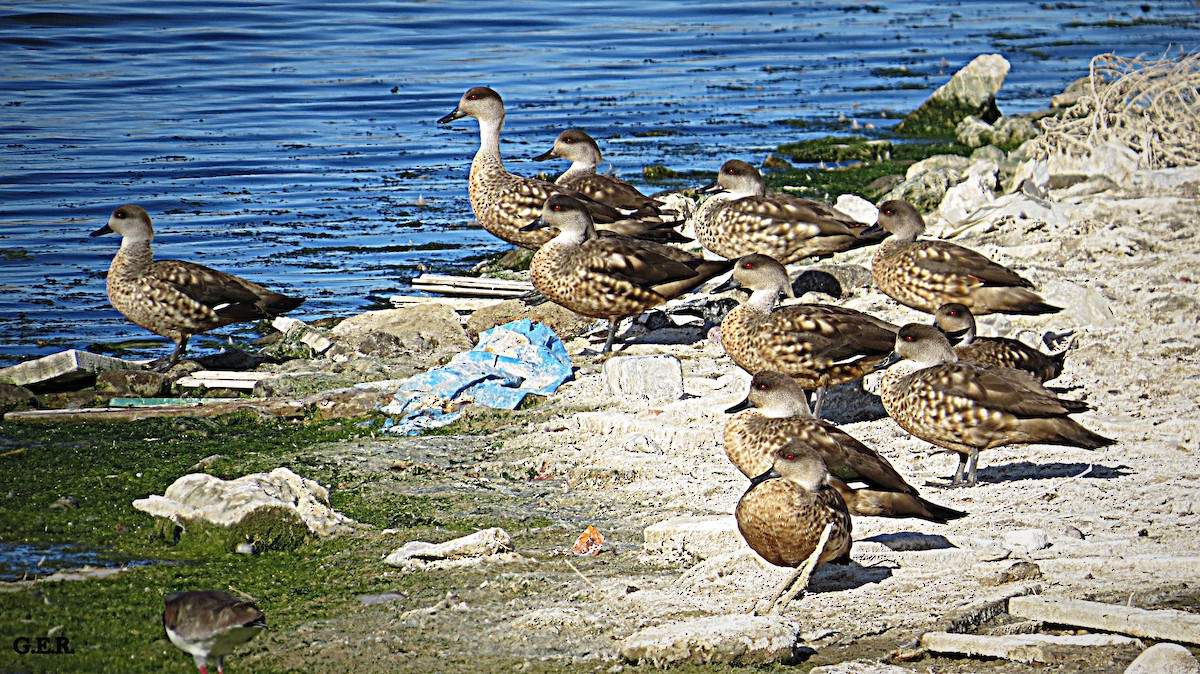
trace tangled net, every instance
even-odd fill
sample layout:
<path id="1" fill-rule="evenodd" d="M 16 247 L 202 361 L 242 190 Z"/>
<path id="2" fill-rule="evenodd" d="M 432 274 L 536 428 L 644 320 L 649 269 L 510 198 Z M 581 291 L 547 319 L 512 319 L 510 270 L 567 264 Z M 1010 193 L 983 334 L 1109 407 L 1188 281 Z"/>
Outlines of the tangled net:
<path id="1" fill-rule="evenodd" d="M 1182 167 L 1200 164 L 1200 54 L 1181 55 L 1179 59 L 1165 58 L 1153 61 L 1120 57 L 1110 53 L 1096 56 L 1091 60 L 1089 71 L 1090 89 L 1062 118 L 1046 118 L 1041 121 L 1043 134 L 1032 141 L 1033 157 L 1045 157 L 1059 153 L 1082 157 L 1099 145 L 1110 142 L 1126 146 L 1140 155 L 1140 168 Z"/>

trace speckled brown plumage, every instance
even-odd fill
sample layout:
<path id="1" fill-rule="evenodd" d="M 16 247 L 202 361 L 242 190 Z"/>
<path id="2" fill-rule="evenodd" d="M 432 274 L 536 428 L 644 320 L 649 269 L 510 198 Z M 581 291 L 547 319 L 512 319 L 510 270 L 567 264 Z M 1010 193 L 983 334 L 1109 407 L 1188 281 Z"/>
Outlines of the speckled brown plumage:
<path id="1" fill-rule="evenodd" d="M 703 260 L 672 246 L 616 236 L 597 237 L 587 211 L 579 201 L 565 195 L 553 195 L 546 203 L 541 217 L 535 226 L 554 227 L 560 232 L 535 253 L 530 268 L 531 279 L 536 289 L 548 299 L 580 314 L 610 320 L 610 332 L 603 351 L 611 350 L 617 323 L 622 317 L 634 315 L 693 289 L 704 281 L 730 269 L 727 262 Z"/>
<path id="2" fill-rule="evenodd" d="M 783 372 L 767 371 L 758 373 L 752 378 L 746 400 L 725 411 L 733 413 L 725 427 L 723 437 L 725 450 L 732 463 L 747 477 L 754 477 L 771 469 L 776 452 L 790 443 L 798 443 L 820 456 L 830 474 L 830 484 L 837 488 L 853 514 L 892 517 L 916 517 L 940 523 L 962 517 L 963 513 L 926 501 L 919 496 L 916 488 L 907 483 L 886 459 L 832 423 L 813 417 L 808 409 L 803 390 Z M 853 489 L 845 483 L 865 483 L 866 489 Z"/>
<path id="3" fill-rule="evenodd" d="M 924 220 L 912 205 L 905 201 L 893 200 L 880 205 L 877 227 L 892 235 L 879 245 L 872 259 L 872 277 L 881 291 L 907 306 L 930 313 L 946 303 L 962 303 L 977 315 L 992 313 L 1037 314 L 1058 312 L 1062 309 L 1048 304 L 1032 289 L 1032 283 L 1011 270 L 970 249 L 945 241 L 916 239 L 926 230 Z"/>
<path id="4" fill-rule="evenodd" d="M 826 483 L 828 476 L 819 456 L 806 448 L 790 445 L 776 452 L 773 470 L 755 478 L 737 505 L 735 515 L 740 533 L 753 550 L 773 565 L 795 567 L 805 561 L 815 550 L 822 532 L 828 523 L 833 525 L 828 543 L 819 557 L 819 563 L 848 560 L 851 547 L 852 522 L 845 504 L 836 490 Z"/>
<path id="5" fill-rule="evenodd" d="M 808 391 L 859 379 L 891 352 L 896 326 L 866 314 L 847 308 L 817 304 L 795 304 L 774 308 L 780 293 L 792 294 L 785 268 L 776 261 L 764 255 L 750 255 L 737 260 L 731 280 L 723 288 L 739 285 L 751 290 L 751 298 L 727 314 L 721 325 L 721 342 L 726 352 L 738 366 L 750 373 L 772 370 L 784 372 Z"/>
<path id="6" fill-rule="evenodd" d="M 614 176 L 597 173 L 597 167 L 603 159 L 597 142 L 583 131 L 578 129 L 568 129 L 558 135 L 551 150 L 533 158 L 536 162 L 562 158 L 572 162 L 568 170 L 555 179 L 555 184 L 575 190 L 594 200 L 612 206 L 633 217 L 663 216 L 662 202 L 643 194 L 632 185 Z"/>
<path id="7" fill-rule="evenodd" d="M 940 306 L 934 316 L 935 326 L 944 333 L 952 345 L 957 356 L 962 360 L 1013 368 L 1027 372 L 1043 383 L 1059 376 L 1062 372 L 1066 351 L 1048 355 L 1015 339 L 999 337 L 980 337 L 976 335 L 977 324 L 969 308 L 961 304 L 953 303 Z"/>
<path id="8" fill-rule="evenodd" d="M 223 658 L 236 647 L 247 642 L 267 627 L 264 613 L 254 604 L 240 600 L 223 591 L 205 590 L 171 593 L 166 596 L 162 617 L 165 632 L 173 645 L 192 656 L 201 674 L 206 674 L 209 661 L 215 661 L 218 673 L 223 671 Z"/>
<path id="9" fill-rule="evenodd" d="M 1088 430 L 1066 415 L 1089 410 L 1085 402 L 1061 399 L 1028 374 L 1018 370 L 958 360 L 945 336 L 933 326 L 910 324 L 901 328 L 897 334 L 895 354 L 881 365 L 891 366 L 882 379 L 881 399 L 889 415 L 903 428 L 915 436 L 960 454 L 960 462 L 953 481 L 955 485 L 962 483 L 964 467 L 968 469 L 967 484 L 974 484 L 979 451 L 1000 446 L 1019 444 L 1057 444 L 1093 449 L 1109 445 L 1115 441 Z"/>
<path id="10" fill-rule="evenodd" d="M 672 240 L 679 237 L 671 228 L 672 223 L 656 219 L 633 219 L 614 207 L 590 199 L 580 192 L 545 181 L 518 176 L 506 171 L 500 151 L 500 135 L 505 117 L 504 105 L 499 95 L 488 87 L 474 87 L 465 92 L 454 111 L 439 119 L 437 123 L 447 123 L 470 115 L 479 122 L 480 147 L 473 159 L 468 180 L 468 194 L 477 220 L 484 229 L 507 242 L 530 249 L 536 249 L 555 235 L 552 230 L 522 230 L 525 226 L 537 219 L 547 199 L 554 194 L 563 194 L 577 198 L 585 204 L 597 226 L 623 235 Z"/>
<path id="11" fill-rule="evenodd" d="M 723 191 L 714 204 L 701 210 L 694 219 L 696 238 L 707 249 L 726 258 L 733 259 L 756 253 L 768 255 L 785 264 L 812 257 L 826 256 L 877 241 L 877 237 L 863 237 L 862 233 L 869 227 L 823 202 L 780 193 L 767 193 L 761 174 L 752 165 L 740 160 L 729 160 L 720 169 L 717 182 L 702 189 L 709 192 Z"/>
<path id="12" fill-rule="evenodd" d="M 151 220 L 145 209 L 135 205 L 123 205 L 114 210 L 107 225 L 91 234 L 97 236 L 114 232 L 122 236 L 122 244 L 110 267 L 107 279 L 108 295 L 112 306 L 134 323 L 176 343 L 176 349 L 164 365 L 172 365 L 185 353 L 189 337 L 229 324 L 275 317 L 298 307 L 305 300 L 279 294 L 250 281 L 194 263 L 176 260 L 154 260 L 150 244 L 153 239 Z"/>

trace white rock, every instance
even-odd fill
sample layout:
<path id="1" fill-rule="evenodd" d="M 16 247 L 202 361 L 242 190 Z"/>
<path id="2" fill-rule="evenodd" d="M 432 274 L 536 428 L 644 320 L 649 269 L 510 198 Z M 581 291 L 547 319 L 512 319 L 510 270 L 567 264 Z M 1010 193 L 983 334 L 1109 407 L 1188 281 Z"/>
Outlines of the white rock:
<path id="1" fill-rule="evenodd" d="M 738 551 L 747 546 L 738 531 L 735 518 L 731 515 L 720 516 L 684 517 L 669 519 L 644 528 L 644 553 L 651 555 L 665 555 L 674 559 L 682 559 L 689 562 L 705 560 L 717 555 Z"/>
<path id="2" fill-rule="evenodd" d="M 166 518 L 184 526 L 189 522 L 202 521 L 222 526 L 233 526 L 261 508 L 281 508 L 295 513 L 311 532 L 322 538 L 352 532 L 357 522 L 330 509 L 328 491 L 315 481 L 306 479 L 286 468 L 278 468 L 268 473 L 257 473 L 226 481 L 208 474 L 190 474 L 177 479 L 161 496 L 155 495 L 132 502 L 134 507 L 153 516 Z"/>
<path id="3" fill-rule="evenodd" d="M 1076 174 L 1097 176 L 1104 176 L 1119 184 L 1128 184 L 1137 174 L 1141 156 L 1125 145 L 1114 141 L 1108 141 L 1093 148 L 1089 155 L 1081 157 L 1058 154 L 1047 157 L 1047 167 L 1051 175 L 1067 175 Z"/>
<path id="4" fill-rule="evenodd" d="M 1160 643 L 1152 646 L 1139 655 L 1125 670 L 1125 674 L 1200 674 L 1200 664 L 1187 648 L 1177 644 L 1169 643 Z"/>
<path id="5" fill-rule="evenodd" d="M 1047 531 L 1037 528 L 1031 528 L 1007 532 L 1003 536 L 1004 545 L 1007 549 L 1015 551 L 1026 552 L 1041 550 L 1050 547 Z"/>
<path id="6" fill-rule="evenodd" d="M 1099 291 L 1079 285 L 1070 281 L 1059 279 L 1052 279 L 1040 285 L 1041 295 L 1052 305 L 1063 307 L 1064 311 L 1059 314 L 1059 318 L 1068 318 L 1076 326 L 1089 326 L 1098 328 L 1115 327 L 1121 324 L 1114 315 L 1109 302 Z"/>
<path id="7" fill-rule="evenodd" d="M 700 664 L 723 663 L 747 665 L 776 662 L 789 658 L 797 639 L 798 630 L 796 626 L 777 617 L 735 614 L 699 618 L 643 629 L 626 638 L 622 643 L 620 651 L 622 657 L 633 662 L 650 663 L 659 668 L 681 663 Z"/>
<path id="8" fill-rule="evenodd" d="M 424 568 L 425 563 L 444 560 L 460 560 L 470 558 L 481 558 L 513 551 L 511 536 L 501 528 L 495 527 L 438 544 L 421 541 L 410 541 L 387 556 L 383 561 L 388 565 L 405 568 L 416 569 Z"/>
<path id="9" fill-rule="evenodd" d="M 821 666 L 811 669 L 809 674 L 911 674 L 911 670 L 896 666 L 868 660 L 857 660 L 839 663 L 834 665 Z"/>
<path id="10" fill-rule="evenodd" d="M 677 400 L 683 397 L 684 393 L 682 367 L 679 359 L 671 355 L 645 355 L 643 356 L 624 356 L 611 358 L 604 363 L 602 373 L 605 380 L 606 389 L 610 394 L 642 398 L 652 401 L 669 400 Z"/>
<path id="11" fill-rule="evenodd" d="M 906 171 L 905 180 L 911 180 L 924 173 L 938 169 L 950 169 L 961 173 L 967 169 L 971 163 L 969 159 L 960 155 L 935 155 L 913 163 Z"/>
<path id="12" fill-rule="evenodd" d="M 997 181 L 996 174 L 999 168 L 994 162 L 983 161 L 972 164 L 967 170 L 964 180 L 948 189 L 939 207 L 939 214 L 949 223 L 956 226 L 962 224 L 973 212 L 994 201 L 995 197 L 994 191 Z"/>
<path id="13" fill-rule="evenodd" d="M 858 221 L 867 224 L 873 224 L 877 221 L 878 209 L 873 203 L 859 196 L 850 194 L 843 194 L 838 197 L 834 205 L 836 209 Z"/>

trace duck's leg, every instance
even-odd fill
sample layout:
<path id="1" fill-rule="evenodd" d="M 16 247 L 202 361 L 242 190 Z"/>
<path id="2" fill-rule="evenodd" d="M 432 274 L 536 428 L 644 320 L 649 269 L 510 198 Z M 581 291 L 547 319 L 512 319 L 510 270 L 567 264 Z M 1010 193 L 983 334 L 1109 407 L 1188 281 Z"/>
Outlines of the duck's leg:
<path id="1" fill-rule="evenodd" d="M 812 411 L 812 415 L 817 418 L 821 418 L 821 413 L 827 388 L 828 387 L 822 386 L 812 392 L 810 403 L 810 407 Z"/>
<path id="2" fill-rule="evenodd" d="M 187 344 L 191 336 L 184 333 L 176 344 L 176 348 L 169 357 L 156 361 L 151 364 L 152 371 L 159 372 L 166 372 L 175 365 L 186 351 Z"/>
<path id="3" fill-rule="evenodd" d="M 968 461 L 968 455 L 960 453 L 958 453 L 959 462 L 950 486 L 955 487 L 963 485 L 964 470 Z"/>
<path id="4" fill-rule="evenodd" d="M 831 535 L 833 523 L 831 522 L 826 524 L 814 550 L 801 566 L 783 582 L 778 585 L 774 595 L 768 605 L 767 613 L 771 615 L 777 615 L 797 596 L 807 587 L 823 553 Z"/>
<path id="5" fill-rule="evenodd" d="M 966 486 L 975 486 L 977 482 L 976 475 L 979 452 L 979 448 L 972 447 L 970 451 L 968 462 L 967 482 Z"/>
<path id="6" fill-rule="evenodd" d="M 612 348 L 620 322 L 621 318 L 609 318 L 609 327 L 606 341 L 602 349 L 601 353 L 609 353 Z"/>

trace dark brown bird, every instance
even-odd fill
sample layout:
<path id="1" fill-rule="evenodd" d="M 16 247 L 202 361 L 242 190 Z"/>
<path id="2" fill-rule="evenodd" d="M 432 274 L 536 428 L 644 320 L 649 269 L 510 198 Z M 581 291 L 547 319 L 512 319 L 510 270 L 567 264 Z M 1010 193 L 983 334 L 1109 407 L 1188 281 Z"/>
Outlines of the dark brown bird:
<path id="1" fill-rule="evenodd" d="M 114 210 L 107 225 L 92 233 L 93 237 L 115 232 L 123 237 L 120 249 L 112 261 L 107 278 L 107 291 L 112 306 L 134 323 L 175 342 L 176 348 L 169 358 L 157 364 L 159 369 L 169 369 L 185 354 L 189 337 L 229 324 L 277 317 L 300 306 L 306 299 L 278 294 L 250 281 L 194 263 L 176 260 L 154 260 L 151 248 L 153 233 L 150 217 L 144 209 L 135 205 L 123 205 Z"/>
<path id="2" fill-rule="evenodd" d="M 640 217 L 676 215 L 662 211 L 663 202 L 645 195 L 627 182 L 613 176 L 598 173 L 597 168 L 603 159 L 597 142 L 585 132 L 578 129 L 569 129 L 561 132 L 554 142 L 552 149 L 533 158 L 534 162 L 562 158 L 572 162 L 568 170 L 555 179 L 555 184 L 575 190 L 594 200 L 614 207 L 631 217 Z"/>
<path id="3" fill-rule="evenodd" d="M 729 270 L 731 263 L 724 261 L 706 261 L 673 246 L 618 236 L 597 237 L 589 212 L 580 201 L 563 194 L 554 194 L 546 201 L 541 217 L 527 228 L 555 227 L 559 234 L 538 249 L 531 262 L 530 275 L 535 288 L 548 299 L 580 314 L 611 321 L 603 352 L 611 351 L 620 320 L 663 303 L 692 289 L 709 279 Z"/>
<path id="4" fill-rule="evenodd" d="M 704 206 L 694 219 L 696 237 L 705 248 L 721 256 L 732 259 L 755 253 L 768 255 L 784 264 L 812 257 L 821 257 L 879 241 L 879 236 L 862 236 L 868 227 L 824 202 L 781 193 L 768 193 L 760 172 L 747 162 L 735 159 L 725 162 L 719 170 L 717 181 L 703 188 L 701 192 L 718 194 L 710 206 Z"/>
<path id="5" fill-rule="evenodd" d="M 917 239 L 925 230 L 925 223 L 919 212 L 905 200 L 891 200 L 880 205 L 877 227 L 889 233 L 890 237 L 879 244 L 872 260 L 872 276 L 880 290 L 902 304 L 929 313 L 946 303 L 962 303 L 976 315 L 992 313 L 1039 314 L 1059 312 L 1061 308 L 1047 304 L 1033 289 L 1032 283 L 1011 270 L 970 249 L 946 241 Z"/>
<path id="6" fill-rule="evenodd" d="M 805 401 L 804 392 L 794 380 L 781 372 L 767 371 L 754 375 L 746 399 L 725 411 L 732 414 L 724 429 L 724 444 L 727 456 L 747 478 L 759 475 L 771 469 L 776 451 L 791 443 L 798 443 L 820 456 L 830 474 L 828 482 L 838 490 L 852 514 L 889 517 L 913 517 L 941 523 L 963 517 L 964 513 L 929 502 L 918 495 L 918 490 L 907 483 L 886 459 L 834 424 L 812 416 Z M 864 488 L 853 489 L 846 483 L 864 483 Z"/>
<path id="7" fill-rule="evenodd" d="M 832 523 L 831 535 L 817 563 L 848 562 L 851 545 L 852 522 L 845 503 L 837 491 L 827 483 L 828 477 L 824 464 L 816 453 L 798 444 L 790 444 L 776 452 L 772 469 L 754 478 L 736 507 L 735 515 L 740 533 L 752 549 L 770 563 L 779 566 L 796 567 L 803 563 L 815 550 L 825 526 Z"/>
<path id="8" fill-rule="evenodd" d="M 237 647 L 249 641 L 266 628 L 265 614 L 254 604 L 240 600 L 222 591 L 206 590 L 169 593 L 166 597 L 163 618 L 164 629 L 171 643 L 184 652 L 192 655 L 201 674 L 207 674 L 206 666 L 215 660 L 218 674 L 223 674 L 223 658 Z"/>
<path id="9" fill-rule="evenodd" d="M 1017 340 L 1003 337 L 977 337 L 977 326 L 972 312 L 965 305 L 953 303 L 940 306 L 934 316 L 935 326 L 946 335 L 959 358 L 963 360 L 1012 368 L 1027 372 L 1043 383 L 1057 377 L 1062 373 L 1066 351 L 1048 355 Z"/>
<path id="10" fill-rule="evenodd" d="M 656 240 L 677 240 L 681 237 L 672 228 L 676 223 L 655 218 L 633 219 L 614 207 L 590 199 L 581 192 L 546 181 L 518 176 L 506 171 L 500 151 L 500 135 L 505 119 L 505 108 L 500 95 L 488 87 L 473 87 L 463 94 L 455 110 L 439 119 L 438 123 L 443 124 L 468 116 L 475 118 L 479 122 L 480 146 L 474 157 L 469 174 L 468 191 L 475 217 L 485 230 L 510 243 L 534 250 L 554 236 L 553 230 L 528 230 L 523 228 L 538 217 L 547 199 L 553 194 L 564 194 L 578 199 L 585 204 L 598 228 L 618 234 Z"/>
<path id="11" fill-rule="evenodd" d="M 1059 398 L 1027 373 L 1013 369 L 958 360 L 944 334 L 931 325 L 909 324 L 898 330 L 894 354 L 880 364 L 880 369 L 889 368 L 883 377 L 881 399 L 889 415 L 903 428 L 917 437 L 959 454 L 959 463 L 951 486 L 962 485 L 966 468 L 966 485 L 974 485 L 979 452 L 984 449 L 1015 444 L 1056 444 L 1091 449 L 1112 445 L 1115 441 L 1094 433 L 1068 417 L 1072 413 L 1087 411 L 1091 407 L 1083 402 Z"/>
<path id="12" fill-rule="evenodd" d="M 794 304 L 775 308 L 780 294 L 793 295 L 785 267 L 769 256 L 755 254 L 743 257 L 736 262 L 732 278 L 716 290 L 720 291 L 741 286 L 751 291 L 750 298 L 725 316 L 720 328 L 721 342 L 726 352 L 737 365 L 751 374 L 769 370 L 781 371 L 796 380 L 804 390 L 817 392 L 812 408 L 819 417 L 824 388 L 861 378 L 890 353 L 894 343 L 896 326 L 861 312 L 846 308 L 821 304 Z"/>

